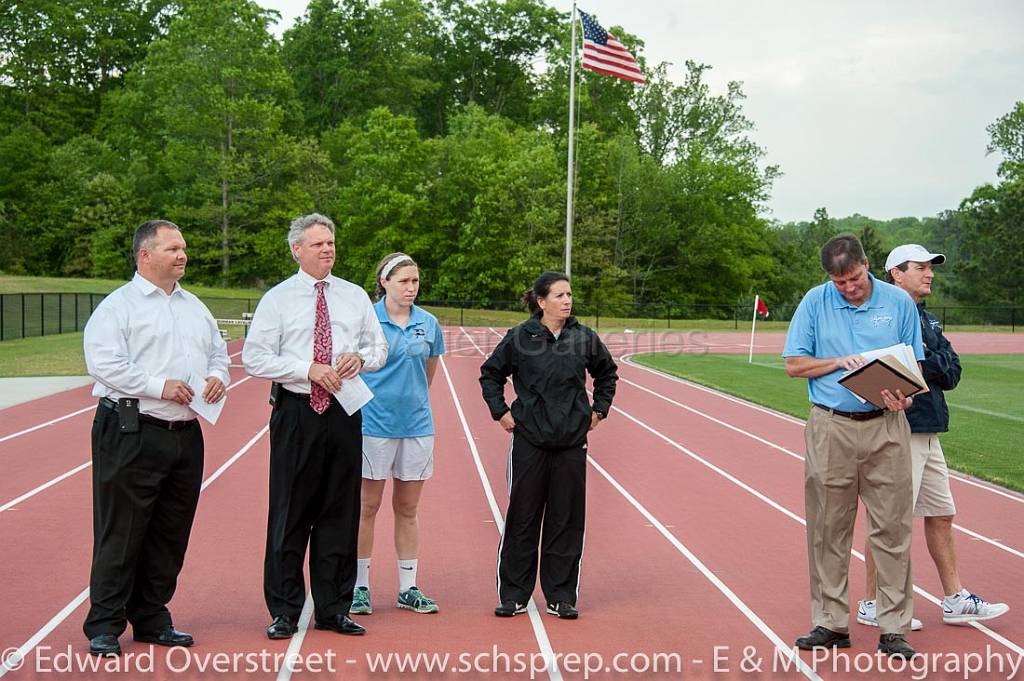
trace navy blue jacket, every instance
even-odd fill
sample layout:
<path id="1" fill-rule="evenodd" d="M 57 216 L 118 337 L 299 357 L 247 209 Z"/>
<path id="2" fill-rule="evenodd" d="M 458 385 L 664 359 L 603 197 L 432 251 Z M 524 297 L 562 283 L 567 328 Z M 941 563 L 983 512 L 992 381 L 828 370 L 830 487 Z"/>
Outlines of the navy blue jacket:
<path id="1" fill-rule="evenodd" d="M 922 364 L 923 375 L 929 387 L 929 392 L 915 395 L 912 407 L 905 412 L 912 432 L 933 433 L 948 431 L 949 415 L 943 391 L 955 389 L 961 377 L 961 366 L 959 357 L 943 334 L 941 322 L 926 310 L 924 303 L 920 302 L 917 306 L 922 327 L 922 339 L 926 356 Z"/>

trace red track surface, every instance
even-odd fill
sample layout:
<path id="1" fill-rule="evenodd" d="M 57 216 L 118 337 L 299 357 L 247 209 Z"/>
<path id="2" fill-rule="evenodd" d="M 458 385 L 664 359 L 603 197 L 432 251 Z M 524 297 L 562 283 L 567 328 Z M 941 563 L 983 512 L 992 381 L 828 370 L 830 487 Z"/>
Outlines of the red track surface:
<path id="1" fill-rule="evenodd" d="M 57 677 L 200 678 L 202 665 L 217 662 L 234 671 L 212 675 L 236 678 L 426 677 L 426 669 L 389 672 L 371 670 L 373 657 L 404 653 L 451 656 L 427 661 L 442 665 L 430 678 L 527 678 L 547 647 L 562 659 L 560 672 L 535 671 L 536 678 L 879 678 L 888 675 L 920 679 L 922 671 L 894 674 L 873 655 L 878 631 L 852 623 L 853 649 L 818 662 L 814 671 L 780 668 L 793 639 L 809 628 L 802 484 L 802 426 L 799 422 L 623 362 L 615 413 L 591 438 L 588 495 L 588 523 L 578 622 L 563 622 L 544 614 L 495 619 L 494 563 L 499 529 L 486 489 L 504 512 L 507 436 L 489 417 L 479 396 L 478 369 L 483 354 L 498 341 L 497 331 L 450 329 L 448 354 L 431 390 L 438 432 L 435 476 L 426 487 L 421 510 L 421 584 L 441 604 L 441 614 L 426 617 L 393 608 L 396 581 L 389 509 L 381 510 L 373 572 L 374 615 L 360 619 L 370 633 L 355 639 L 312 630 L 291 642 L 269 642 L 262 633 L 269 620 L 262 599 L 262 557 L 267 508 L 267 385 L 235 371 L 227 408 L 219 425 L 206 428 L 207 479 L 177 595 L 171 605 L 177 626 L 194 633 L 198 644 L 187 651 L 156 650 L 122 637 L 125 653 L 117 670 L 50 672 L 59 664 L 89 660 L 81 627 L 91 548 L 89 427 L 92 411 L 87 387 L 0 411 L 0 536 L 5 547 L 0 595 L 4 616 L 0 648 L 27 651 L 23 669 L 0 671 L 13 679 Z M 1024 632 L 1019 613 L 1024 606 L 1024 497 L 956 478 L 957 538 L 962 573 L 969 588 L 1012 605 L 1011 613 L 985 627 L 947 627 L 926 595 L 941 593 L 917 523 L 915 534 L 916 614 L 926 625 L 910 639 L 931 665 L 926 678 L 964 678 L 965 665 L 991 664 L 969 678 L 1008 678 L 1021 660 Z M 691 351 L 746 351 L 743 334 L 615 335 L 607 338 L 616 355 L 676 347 Z M 1014 336 L 969 334 L 953 338 L 963 352 L 1022 352 L 1024 344 Z M 281 673 L 271 656 L 291 650 L 304 662 L 336 671 Z M 851 559 L 851 600 L 855 606 L 863 591 L 863 563 Z M 757 351 L 776 351 L 777 338 L 759 334 Z M 30 432 L 16 433 L 82 409 L 87 411 Z M 761 660 L 761 674 L 742 662 Z M 38 491 L 33 491 L 81 466 L 78 471 Z M 864 542 L 859 526 L 854 549 Z"/>

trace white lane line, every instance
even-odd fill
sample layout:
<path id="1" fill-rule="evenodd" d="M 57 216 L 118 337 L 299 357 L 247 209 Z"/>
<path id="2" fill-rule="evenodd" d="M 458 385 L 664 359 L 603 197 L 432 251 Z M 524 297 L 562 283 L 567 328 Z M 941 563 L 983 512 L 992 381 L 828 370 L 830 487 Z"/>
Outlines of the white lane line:
<path id="1" fill-rule="evenodd" d="M 1011 420 L 1018 422 L 1024 422 L 1024 417 L 1016 416 L 996 411 L 989 410 L 981 408 L 968 406 L 957 403 L 947 401 L 947 404 L 952 407 L 985 415 Z"/>
<path id="2" fill-rule="evenodd" d="M 667 402 L 696 414 L 765 445 L 778 450 L 803 462 L 804 456 L 762 438 L 750 432 L 717 419 L 643 386 L 620 377 L 620 381 L 624 382 Z M 972 537 L 1020 558 L 1024 558 L 1024 553 L 999 541 L 964 527 L 956 523 L 952 523 L 954 528 Z"/>
<path id="3" fill-rule="evenodd" d="M 477 351 L 478 352 L 485 357 L 488 355 L 480 348 L 470 334 L 466 330 L 466 329 L 460 326 L 459 329 L 466 337 Z"/>
<path id="4" fill-rule="evenodd" d="M 87 461 L 74 468 L 69 470 L 64 473 L 12 500 L 0 506 L 0 513 L 4 512 L 13 507 L 37 494 L 71 476 L 91 466 L 91 461 Z"/>
<path id="5" fill-rule="evenodd" d="M 687 448 L 681 445 L 662 433 L 619 408 L 613 406 L 612 409 L 651 433 L 674 448 L 679 450 L 691 458 L 709 468 L 754 496 L 802 525 L 806 526 L 805 519 L 782 506 L 762 493 L 712 464 Z M 972 622 L 972 626 L 1020 655 L 1024 655 L 1024 648 L 990 630 L 977 622 Z M 919 587 L 913 586 L 914 592 L 918 594 L 937 605 L 941 605 L 941 599 Z M 851 554 L 859 560 L 864 561 L 864 555 L 855 549 L 851 549 Z"/>
<path id="6" fill-rule="evenodd" d="M 35 647 L 58 626 L 71 615 L 88 596 L 89 588 L 87 587 L 66 605 L 23 644 L 19 647 L 15 655 L 6 655 L 0 667 L 0 677 L 6 675 L 11 669 L 11 663 L 26 658 Z M 252 448 L 256 443 L 268 430 L 269 426 L 265 426 L 254 436 L 223 465 L 201 484 L 201 493 L 228 468 Z"/>
<path id="7" fill-rule="evenodd" d="M 800 426 L 805 426 L 805 421 L 770 409 L 759 405 L 686 380 L 659 370 L 636 363 L 630 355 L 624 355 L 621 359 L 626 364 L 635 368 L 669 380 L 716 396 L 723 399 Z M 987 491 L 1015 502 L 1024 504 L 1024 496 L 1013 492 L 1009 492 L 950 471 L 950 478 L 958 481 Z"/>
<path id="8" fill-rule="evenodd" d="M 2 437 L 0 437 L 0 443 L 2 443 L 15 438 L 50 426 L 89 411 L 95 409 L 95 405 L 90 405 L 83 408 L 45 422 Z"/>
<path id="9" fill-rule="evenodd" d="M 484 468 L 472 434 L 462 408 L 461 403 L 443 357 L 440 361 L 459 418 L 494 520 L 499 533 L 504 532 L 504 521 L 493 493 L 492 486 Z M 561 681 L 562 677 L 556 658 L 544 625 L 532 596 L 527 606 L 527 610 L 540 651 L 546 661 L 547 673 L 550 681 Z"/>
<path id="10" fill-rule="evenodd" d="M 7 441 L 15 438 L 55 424 L 65 420 L 89 411 L 96 407 L 92 404 L 75 411 L 17 432 L 9 434 L 0 438 L 0 444 Z M 228 356 L 230 358 L 240 355 L 241 351 Z M 244 382 L 248 377 L 238 382 Z M 232 366 L 242 366 L 240 365 L 229 365 Z"/>
<path id="11" fill-rule="evenodd" d="M 291 662 L 299 659 L 299 653 L 313 615 L 314 605 L 311 590 L 307 595 L 297 625 L 297 630 L 290 640 L 285 657 L 285 661 L 277 676 L 277 681 L 290 681 L 295 665 Z"/>
<path id="12" fill-rule="evenodd" d="M 22 502 L 90 466 L 91 466 L 91 460 L 79 465 L 24 494 L 0 506 L 0 513 L 4 512 Z M 225 391 L 229 391 L 243 384 L 252 378 L 252 376 L 245 376 L 245 377 L 227 387 Z M 90 406 L 86 409 L 94 409 L 95 407 Z M 219 475 L 219 471 L 213 474 L 215 476 Z"/>
<path id="13" fill-rule="evenodd" d="M 588 454 L 589 463 L 667 540 L 693 565 L 751 622 L 773 643 L 778 651 L 792 660 L 809 679 L 821 679 L 795 652 L 795 648 L 786 644 L 776 632 L 770 627 L 731 589 L 645 507 Z"/>

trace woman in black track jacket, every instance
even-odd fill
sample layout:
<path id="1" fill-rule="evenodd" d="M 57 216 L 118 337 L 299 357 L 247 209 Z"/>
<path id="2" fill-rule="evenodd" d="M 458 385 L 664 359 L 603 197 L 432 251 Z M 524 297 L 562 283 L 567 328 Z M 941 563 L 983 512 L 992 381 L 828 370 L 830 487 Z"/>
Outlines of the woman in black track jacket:
<path id="1" fill-rule="evenodd" d="M 540 581 L 547 603 L 547 612 L 564 619 L 575 619 L 584 536 L 587 436 L 610 411 L 617 378 L 617 366 L 597 334 L 572 317 L 572 292 L 567 276 L 561 273 L 545 272 L 523 296 L 533 316 L 509 331 L 481 368 L 480 384 L 491 415 L 512 435 L 508 467 L 509 503 L 499 551 L 497 582 L 500 603 L 494 614 L 507 618 L 524 611 L 535 587 L 540 536 Z M 516 398 L 509 409 L 504 396 L 505 382 L 511 375 Z M 586 372 L 593 378 L 593 406 L 587 398 Z"/>

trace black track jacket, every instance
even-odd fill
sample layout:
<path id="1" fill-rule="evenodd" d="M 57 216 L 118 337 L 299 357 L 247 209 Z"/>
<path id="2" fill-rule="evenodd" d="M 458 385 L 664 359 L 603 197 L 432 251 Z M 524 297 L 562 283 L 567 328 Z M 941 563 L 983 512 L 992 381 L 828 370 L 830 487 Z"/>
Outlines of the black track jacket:
<path id="1" fill-rule="evenodd" d="M 915 395 L 912 406 L 905 412 L 912 432 L 936 433 L 948 431 L 949 415 L 943 391 L 955 389 L 960 379 L 961 367 L 959 357 L 943 334 L 941 323 L 926 310 L 924 303 L 920 301 L 917 305 L 922 327 L 922 339 L 926 358 L 922 363 L 922 372 L 930 391 Z"/>
<path id="2" fill-rule="evenodd" d="M 509 330 L 481 368 L 480 385 L 492 417 L 498 421 L 509 409 L 503 396 L 507 376 L 512 376 L 516 398 L 510 408 L 517 427 L 515 431 L 535 446 L 556 449 L 578 447 L 586 442 L 593 410 L 606 417 L 611 407 L 617 380 L 617 367 L 606 347 L 594 331 L 570 317 L 557 339 L 540 321 L 539 314 Z M 586 372 L 594 378 L 594 402 L 592 408 L 586 392 Z"/>

